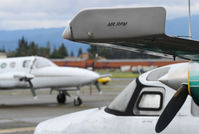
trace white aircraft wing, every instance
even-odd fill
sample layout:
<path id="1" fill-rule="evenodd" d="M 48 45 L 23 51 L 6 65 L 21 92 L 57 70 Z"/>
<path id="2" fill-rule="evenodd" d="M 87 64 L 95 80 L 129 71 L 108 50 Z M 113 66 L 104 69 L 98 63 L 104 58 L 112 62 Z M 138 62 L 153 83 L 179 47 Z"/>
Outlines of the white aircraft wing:
<path id="1" fill-rule="evenodd" d="M 10 72 L 6 73 L 2 73 L 0 76 L 0 80 L 15 79 L 33 79 L 34 77 L 34 75 L 27 73 L 13 72 Z"/>
<path id="2" fill-rule="evenodd" d="M 17 74 L 13 74 L 13 78 L 24 79 L 33 79 L 34 77 L 34 75 L 27 73 L 15 73 Z"/>
<path id="3" fill-rule="evenodd" d="M 74 17 L 66 28 L 63 34 L 63 38 L 75 41 L 86 43 L 93 45 L 107 46 L 132 51 L 141 52 L 154 55 L 163 56 L 175 56 L 187 59 L 199 60 L 199 41 L 184 39 L 176 37 L 169 36 L 165 34 L 165 30 L 166 12 L 164 8 L 160 7 L 145 7 L 143 8 L 114 8 L 92 9 L 87 9 L 80 12 Z"/>

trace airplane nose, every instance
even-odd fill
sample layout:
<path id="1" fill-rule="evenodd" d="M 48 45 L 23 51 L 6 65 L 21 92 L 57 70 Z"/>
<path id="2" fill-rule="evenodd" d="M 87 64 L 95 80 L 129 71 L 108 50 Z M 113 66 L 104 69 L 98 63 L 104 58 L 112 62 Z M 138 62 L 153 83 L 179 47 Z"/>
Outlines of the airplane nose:
<path id="1" fill-rule="evenodd" d="M 99 76 L 99 74 L 95 72 L 91 71 L 90 70 L 90 75 L 94 78 L 98 78 Z"/>
<path id="2" fill-rule="evenodd" d="M 87 73 L 85 75 L 85 81 L 87 78 L 88 81 L 92 81 L 96 80 L 100 77 L 98 73 L 91 71 L 87 70 Z"/>
<path id="3" fill-rule="evenodd" d="M 68 83 L 72 84 L 73 83 L 75 85 L 84 85 L 92 83 L 96 81 L 100 76 L 98 73 L 85 69 L 81 68 L 64 67 L 63 67 L 59 67 L 58 69 L 57 67 L 56 75 L 58 75 L 58 72 L 60 76 L 65 76 L 67 77 L 63 77 L 67 82 Z"/>
<path id="4" fill-rule="evenodd" d="M 63 38 L 66 39 L 70 39 L 68 40 L 72 39 L 72 38 L 71 34 L 72 36 L 71 31 L 70 23 L 69 21 L 66 25 L 66 27 L 62 35 Z"/>

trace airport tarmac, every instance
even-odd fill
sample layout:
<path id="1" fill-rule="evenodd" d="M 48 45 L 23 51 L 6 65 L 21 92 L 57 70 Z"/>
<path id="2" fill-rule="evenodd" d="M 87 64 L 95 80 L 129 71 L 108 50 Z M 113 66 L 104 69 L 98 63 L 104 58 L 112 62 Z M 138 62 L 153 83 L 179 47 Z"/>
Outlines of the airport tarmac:
<path id="1" fill-rule="evenodd" d="M 98 93 L 94 86 L 91 94 L 90 89 L 87 85 L 80 91 L 80 95 L 83 101 L 83 106 L 73 106 L 73 98 L 67 98 L 66 104 L 62 105 L 57 104 L 56 99 L 57 93 L 55 90 L 51 95 L 49 94 L 50 90 L 49 89 L 43 90 L 37 90 L 38 99 L 34 100 L 29 90 L 20 90 L 0 91 L 0 134 L 33 134 L 34 129 L 39 122 L 58 116 L 70 113 L 87 109 L 92 108 L 107 106 L 133 79 L 124 79 L 116 78 L 106 85 L 101 85 L 101 87 L 103 92 L 102 96 Z M 73 97 L 77 92 L 69 92 Z"/>

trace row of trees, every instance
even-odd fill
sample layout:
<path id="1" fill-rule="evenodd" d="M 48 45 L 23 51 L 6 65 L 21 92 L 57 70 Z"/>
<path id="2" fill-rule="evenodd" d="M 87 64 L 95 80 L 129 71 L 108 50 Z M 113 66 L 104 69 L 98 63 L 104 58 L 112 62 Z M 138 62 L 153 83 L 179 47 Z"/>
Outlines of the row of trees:
<path id="1" fill-rule="evenodd" d="M 15 51 L 11 51 L 7 53 L 8 57 L 30 56 L 36 55 L 45 57 L 50 58 L 64 58 L 68 56 L 74 57 L 74 55 L 73 51 L 69 52 L 71 53 L 69 54 L 67 49 L 63 42 L 59 48 L 54 47 L 51 51 L 51 47 L 50 42 L 47 42 L 46 46 L 40 46 L 33 41 L 31 42 L 26 41 L 23 36 L 18 42 L 18 47 Z M 147 55 L 148 54 L 138 53 L 132 52 L 123 50 L 115 49 L 104 47 L 94 46 L 90 46 L 87 51 L 88 51 L 90 60 L 91 59 L 95 59 L 96 57 L 96 55 L 104 57 L 108 59 L 128 59 L 145 58 L 143 59 L 150 58 L 159 58 L 159 57 Z M 78 57 L 83 53 L 82 49 L 80 48 L 78 51 Z M 0 48 L 0 52 L 5 52 L 5 50 L 3 47 L 1 50 Z"/>
<path id="2" fill-rule="evenodd" d="M 12 57 L 27 56 L 31 56 L 36 55 L 45 57 L 50 58 L 63 58 L 68 57 L 66 56 L 72 56 L 73 58 L 74 54 L 75 53 L 71 52 L 70 55 L 68 53 L 68 51 L 65 45 L 64 44 L 63 42 L 58 49 L 55 46 L 52 51 L 51 48 L 50 42 L 47 42 L 47 44 L 44 48 L 43 46 L 39 47 L 40 46 L 33 41 L 31 42 L 30 43 L 25 40 L 23 36 L 18 42 L 18 47 L 15 51 L 11 51 L 7 53 L 8 57 Z M 80 47 L 78 55 L 82 54 L 82 50 Z"/>

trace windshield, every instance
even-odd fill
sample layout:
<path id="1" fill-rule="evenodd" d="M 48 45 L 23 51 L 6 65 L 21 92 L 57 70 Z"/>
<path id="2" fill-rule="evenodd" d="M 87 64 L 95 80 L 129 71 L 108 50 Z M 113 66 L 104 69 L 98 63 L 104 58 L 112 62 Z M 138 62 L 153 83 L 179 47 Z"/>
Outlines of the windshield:
<path id="1" fill-rule="evenodd" d="M 30 66 L 31 60 L 25 60 L 23 63 L 23 67 L 26 68 L 28 68 Z"/>
<path id="2" fill-rule="evenodd" d="M 38 68 L 42 68 L 51 66 L 55 66 L 55 64 L 51 62 L 51 61 L 44 58 L 37 58 L 35 62 L 35 67 Z"/>
<path id="3" fill-rule="evenodd" d="M 120 112 L 124 112 L 126 109 L 131 98 L 131 96 L 132 96 L 137 84 L 136 85 L 136 80 L 133 80 L 118 96 L 114 99 L 108 107 L 110 109 L 120 111 Z"/>

